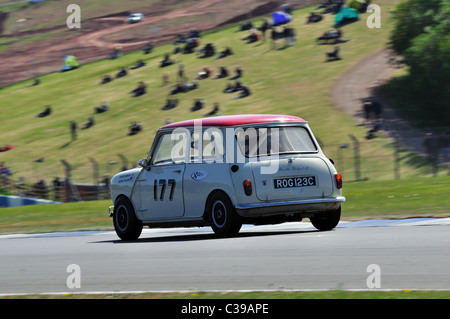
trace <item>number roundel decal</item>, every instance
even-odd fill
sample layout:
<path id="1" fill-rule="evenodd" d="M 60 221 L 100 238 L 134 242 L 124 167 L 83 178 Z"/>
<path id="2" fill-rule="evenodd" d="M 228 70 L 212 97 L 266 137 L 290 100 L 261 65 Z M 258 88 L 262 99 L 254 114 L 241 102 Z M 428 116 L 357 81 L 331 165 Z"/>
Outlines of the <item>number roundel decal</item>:
<path id="1" fill-rule="evenodd" d="M 204 170 L 196 170 L 198 171 L 194 171 L 191 175 L 191 178 L 196 181 L 200 181 L 204 179 L 208 176 L 208 172 Z"/>

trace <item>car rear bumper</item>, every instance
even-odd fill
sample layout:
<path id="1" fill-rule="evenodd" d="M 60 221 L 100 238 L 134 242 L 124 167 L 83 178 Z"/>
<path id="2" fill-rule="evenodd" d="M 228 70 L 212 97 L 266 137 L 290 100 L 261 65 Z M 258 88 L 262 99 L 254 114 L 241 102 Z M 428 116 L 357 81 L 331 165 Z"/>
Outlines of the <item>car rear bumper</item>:
<path id="1" fill-rule="evenodd" d="M 288 213 L 302 213 L 313 212 L 328 211 L 338 209 L 343 201 L 345 203 L 345 197 L 340 196 L 338 197 L 303 200 L 276 202 L 264 202 L 253 204 L 239 204 L 234 207 L 240 216 L 247 217 L 252 217 L 267 216 Z"/>

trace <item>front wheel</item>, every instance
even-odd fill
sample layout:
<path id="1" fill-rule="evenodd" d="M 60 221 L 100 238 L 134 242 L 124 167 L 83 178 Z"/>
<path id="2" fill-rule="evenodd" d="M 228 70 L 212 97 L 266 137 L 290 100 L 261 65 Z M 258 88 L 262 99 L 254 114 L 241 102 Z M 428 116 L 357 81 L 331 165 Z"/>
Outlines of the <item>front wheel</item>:
<path id="1" fill-rule="evenodd" d="M 341 207 L 339 207 L 339 208 L 333 211 L 318 214 L 314 217 L 310 217 L 310 220 L 313 226 L 317 229 L 321 231 L 327 231 L 335 228 L 338 224 L 340 220 L 341 212 Z"/>
<path id="2" fill-rule="evenodd" d="M 142 231 L 142 225 L 141 221 L 137 219 L 134 209 L 131 203 L 126 199 L 122 197 L 117 200 L 114 206 L 114 210 L 113 219 L 114 227 L 117 234 L 121 239 L 126 240 L 133 240 L 137 239 L 140 235 Z"/>
<path id="3" fill-rule="evenodd" d="M 240 216 L 236 212 L 229 198 L 225 194 L 221 193 L 215 193 L 211 198 L 208 207 L 208 216 L 210 224 L 212 228 L 216 235 L 223 237 L 230 236 L 237 234 L 242 226 L 242 222 Z"/>

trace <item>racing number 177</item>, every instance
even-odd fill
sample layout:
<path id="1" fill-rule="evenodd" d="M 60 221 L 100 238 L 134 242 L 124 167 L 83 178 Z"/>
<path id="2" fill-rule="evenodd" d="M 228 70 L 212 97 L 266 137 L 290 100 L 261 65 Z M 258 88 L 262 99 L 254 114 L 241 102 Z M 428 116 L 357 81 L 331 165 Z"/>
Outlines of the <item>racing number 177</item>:
<path id="1" fill-rule="evenodd" d="M 158 202 L 158 190 L 159 186 L 161 188 L 160 193 L 159 200 L 162 201 L 164 200 L 165 190 L 166 192 L 166 187 L 170 188 L 169 200 L 172 202 L 176 183 L 177 182 L 173 179 L 166 180 L 164 179 L 158 179 L 160 180 L 155 179 L 154 182 L 154 200 Z"/>

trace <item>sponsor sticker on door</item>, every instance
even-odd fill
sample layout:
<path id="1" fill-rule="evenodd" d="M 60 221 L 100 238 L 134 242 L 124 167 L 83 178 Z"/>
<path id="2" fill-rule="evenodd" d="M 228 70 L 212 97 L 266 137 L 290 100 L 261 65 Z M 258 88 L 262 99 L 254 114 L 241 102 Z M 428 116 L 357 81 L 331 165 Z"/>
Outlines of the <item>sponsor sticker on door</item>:
<path id="1" fill-rule="evenodd" d="M 200 181 L 204 179 L 208 176 L 208 172 L 204 170 L 196 170 L 198 171 L 194 171 L 191 175 L 191 178 L 196 181 Z"/>

